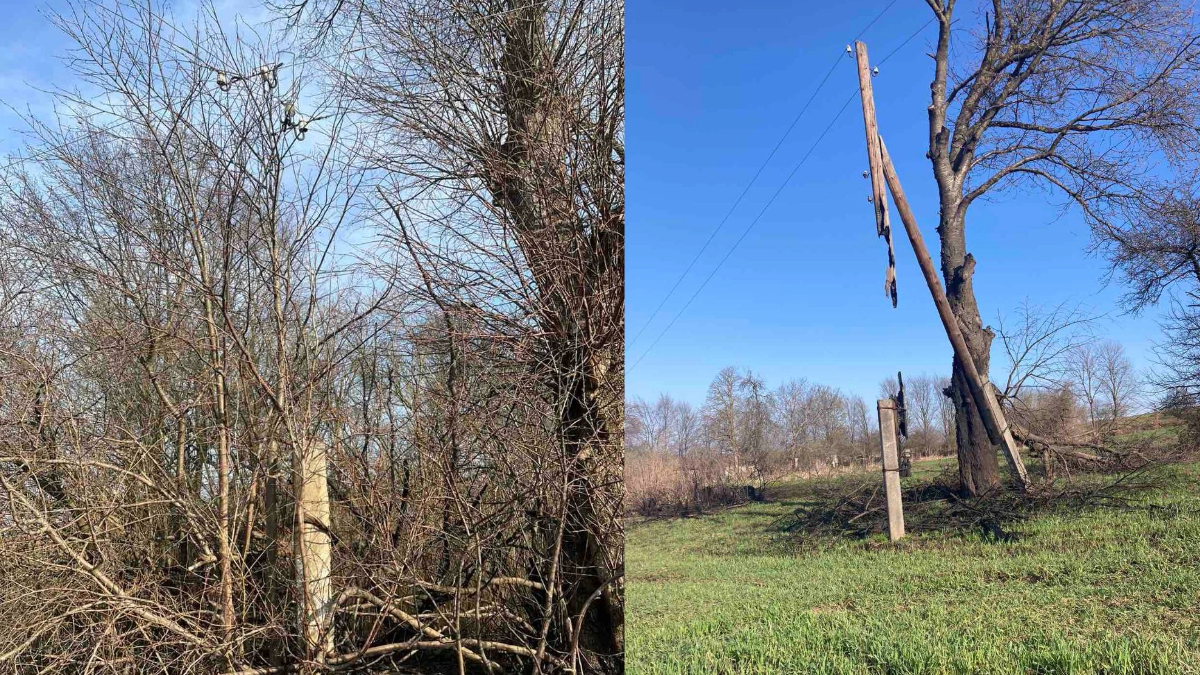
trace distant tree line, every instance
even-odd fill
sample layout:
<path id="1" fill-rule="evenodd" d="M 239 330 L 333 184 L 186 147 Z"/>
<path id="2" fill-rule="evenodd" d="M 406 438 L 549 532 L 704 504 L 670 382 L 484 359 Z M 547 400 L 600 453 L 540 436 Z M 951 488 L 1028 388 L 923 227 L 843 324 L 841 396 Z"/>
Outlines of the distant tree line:
<path id="1" fill-rule="evenodd" d="M 831 472 L 879 463 L 877 416 L 872 405 L 860 396 L 802 378 L 790 380 L 771 390 L 762 378 L 750 371 L 726 366 L 711 381 L 704 403 L 699 407 L 664 393 L 651 402 L 638 397 L 626 401 L 626 512 L 651 515 L 698 512 L 717 505 L 762 498 L 763 490 L 772 482 L 791 475 Z M 994 383 L 1014 423 L 1040 437 L 1072 442 L 1101 443 L 1121 430 L 1121 421 L 1146 407 L 1144 379 L 1134 368 L 1120 343 L 1096 337 L 1096 317 L 1062 306 L 1049 310 L 1025 304 L 998 328 L 1005 378 Z M 907 434 L 901 441 L 911 459 L 955 455 L 960 445 L 949 376 L 921 374 L 903 378 Z M 895 375 L 881 380 L 878 392 L 880 399 L 898 394 L 900 386 Z"/>
<path id="2" fill-rule="evenodd" d="M 802 378 L 790 380 L 771 390 L 763 379 L 749 371 L 726 366 L 712 380 L 704 403 L 700 408 L 662 393 L 653 403 L 636 397 L 626 402 L 626 511 L 649 513 L 697 511 L 721 503 L 760 498 L 768 483 L 791 473 L 829 471 L 876 462 L 876 418 L 871 406 L 860 396 Z M 922 388 L 919 431 L 920 455 L 935 454 L 947 451 L 947 407 L 936 394 L 938 377 L 916 377 L 913 385 Z"/>

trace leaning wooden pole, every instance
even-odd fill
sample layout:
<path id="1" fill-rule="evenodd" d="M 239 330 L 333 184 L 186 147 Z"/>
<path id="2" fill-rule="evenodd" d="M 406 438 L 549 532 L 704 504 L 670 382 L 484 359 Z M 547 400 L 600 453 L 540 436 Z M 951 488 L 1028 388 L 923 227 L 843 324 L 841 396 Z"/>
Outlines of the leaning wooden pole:
<path id="1" fill-rule="evenodd" d="M 860 90 L 864 97 L 864 123 L 869 132 L 874 130 L 879 154 L 870 151 L 868 156 L 873 185 L 875 175 L 883 177 L 891 194 L 954 351 L 963 366 L 972 396 L 976 402 L 991 441 L 1001 446 L 1008 462 L 1010 470 L 1020 489 L 1025 490 L 1031 483 L 1020 455 L 1019 448 L 991 385 L 979 372 L 946 296 L 913 214 L 910 208 L 882 138 L 878 133 L 865 45 L 859 41 L 855 46 L 859 62 L 858 73 Z"/>
<path id="2" fill-rule="evenodd" d="M 875 212 L 877 235 L 885 239 L 888 247 L 888 265 L 884 288 L 886 296 L 890 298 L 894 308 L 897 303 L 897 294 L 894 253 L 884 178 L 878 169 L 881 165 L 881 150 L 876 120 L 871 79 L 865 43 L 856 42 L 856 56 L 861 100 L 865 126 L 869 165 L 871 169 L 869 175 L 871 186 L 871 200 Z"/>
<path id="3" fill-rule="evenodd" d="M 956 318 L 952 311 L 901 185 L 882 138 L 880 137 L 883 172 L 917 259 L 932 295 L 940 317 L 956 355 L 962 364 L 972 393 L 992 441 L 1000 445 L 1004 451 L 1011 471 L 1022 491 L 1029 487 L 1030 481 L 1019 451 L 1020 447 L 1015 439 L 991 384 L 979 373 Z"/>

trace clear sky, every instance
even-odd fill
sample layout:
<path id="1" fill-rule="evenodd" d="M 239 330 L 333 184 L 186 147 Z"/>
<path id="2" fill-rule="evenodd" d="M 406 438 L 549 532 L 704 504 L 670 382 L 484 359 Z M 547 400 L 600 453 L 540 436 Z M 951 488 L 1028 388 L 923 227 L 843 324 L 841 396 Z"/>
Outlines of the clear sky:
<path id="1" fill-rule="evenodd" d="M 898 262 L 899 308 L 894 310 L 882 292 L 887 254 L 873 223 L 860 104 L 857 95 L 766 212 L 687 310 L 644 358 L 643 354 L 741 235 L 856 89 L 855 67 L 845 47 L 888 4 L 888 0 L 848 0 L 837 2 L 640 2 L 627 4 L 627 226 L 626 251 L 627 396 L 650 398 L 664 391 L 698 404 L 714 374 L 726 364 L 750 368 L 772 385 L 801 376 L 874 399 L 881 379 L 896 372 L 948 374 L 952 352 L 899 220 L 893 215 Z M 1076 211 L 1063 210 L 1060 196 L 1034 191 L 975 203 L 968 215 L 967 245 L 978 261 L 975 284 L 983 319 L 994 325 L 998 312 L 1010 316 L 1025 299 L 1042 306 L 1074 302 L 1111 317 L 1104 334 L 1123 343 L 1136 367 L 1148 366 L 1160 333 L 1155 312 L 1139 317 L 1123 316 L 1115 303 L 1123 291 L 1118 282 L 1105 286 L 1105 261 L 1086 252 L 1091 234 Z M 935 260 L 937 256 L 935 184 L 925 154 L 934 26 L 929 26 L 881 66 L 873 84 L 880 129 Z M 879 62 L 933 17 L 923 1 L 899 0 L 863 35 L 873 63 Z M 718 224 L 835 61 L 833 75 L 758 180 L 665 307 L 635 342 L 637 333 Z M 960 0 L 959 18 L 966 24 L 976 20 L 973 1 Z"/>
<path id="2" fill-rule="evenodd" d="M 54 10 L 69 14 L 70 4 L 62 0 L 37 1 L 15 0 L 0 0 L 0 60 L 0 157 L 23 147 L 28 129 L 21 117 L 31 115 L 49 121 L 53 112 L 53 98 L 49 91 L 58 88 L 73 89 L 83 86 L 64 63 L 74 45 L 48 18 Z M 218 0 L 214 5 L 225 26 L 233 27 L 235 18 L 255 23 L 268 15 L 261 0 Z M 172 23 L 185 31 L 192 25 L 199 7 L 199 0 L 184 0 L 170 3 Z"/>
<path id="3" fill-rule="evenodd" d="M 844 48 L 889 0 L 849 0 L 839 3 L 697 2 L 630 2 L 627 8 L 627 338 L 627 363 L 632 366 L 738 238 L 856 88 L 853 64 Z M 897 236 L 900 307 L 894 311 L 882 294 L 885 252 L 875 234 L 868 192 L 861 114 L 856 96 L 780 195 L 679 320 L 627 376 L 627 395 L 650 397 L 663 390 L 699 403 L 714 373 L 726 364 L 749 367 L 773 384 L 801 376 L 874 398 L 878 380 L 899 369 L 911 373 L 947 371 L 951 353 L 906 240 Z M 1106 333 L 1124 344 L 1138 366 L 1148 365 L 1152 343 L 1159 335 L 1155 316 L 1121 317 L 1114 304 L 1122 289 L 1103 285 L 1104 261 L 1085 254 L 1090 234 L 1076 213 L 1059 209 L 1056 196 L 1030 192 L 972 206 L 967 242 L 979 261 L 976 286 L 985 321 L 1012 310 L 1026 298 L 1043 306 L 1075 301 L 1114 315 Z M 936 201 L 928 162 L 924 159 L 931 25 L 885 63 L 874 83 L 881 129 L 929 242 L 935 248 Z M 0 1 L 0 155 L 18 148 L 23 124 L 8 107 L 45 116 L 51 99 L 38 89 L 73 85 L 61 60 L 69 44 L 44 17 L 46 3 Z M 835 61 L 832 76 L 752 189 L 662 311 L 635 342 L 633 338 L 719 222 Z M 863 37 L 878 62 L 929 20 L 929 11 L 920 0 L 898 0 Z M 222 15 L 261 12 L 255 0 L 226 0 L 218 4 Z M 194 16 L 195 1 L 176 3 L 176 17 Z M 972 22 L 971 0 L 961 0 L 960 19 Z"/>
<path id="4" fill-rule="evenodd" d="M 65 70 L 59 60 L 67 42 L 40 12 L 45 6 L 13 0 L 0 0 L 0 12 L 5 18 L 0 23 L 0 153 L 6 154 L 16 149 L 21 143 L 20 133 L 26 128 L 15 112 L 42 114 L 49 112 L 50 97 L 37 89 L 47 89 Z"/>

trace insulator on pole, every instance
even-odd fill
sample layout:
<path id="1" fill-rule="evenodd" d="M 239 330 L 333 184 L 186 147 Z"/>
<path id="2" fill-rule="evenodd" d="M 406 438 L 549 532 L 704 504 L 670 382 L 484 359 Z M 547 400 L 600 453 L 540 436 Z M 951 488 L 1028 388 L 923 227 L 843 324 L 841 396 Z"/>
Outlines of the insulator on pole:
<path id="1" fill-rule="evenodd" d="M 277 72 L 282 63 L 273 63 L 271 64 L 265 64 L 255 71 L 251 76 L 257 76 L 262 77 L 269 88 L 274 88 L 278 85 Z"/>
<path id="2" fill-rule="evenodd" d="M 285 131 L 295 126 L 296 103 L 293 99 L 288 101 L 283 101 L 283 117 L 282 126 Z"/>
<path id="3" fill-rule="evenodd" d="M 873 77 L 878 75 L 879 73 L 879 69 L 877 65 L 876 67 L 874 67 L 872 71 L 872 75 Z"/>
<path id="4" fill-rule="evenodd" d="M 862 177 L 864 178 L 868 178 L 869 176 L 869 172 L 868 170 L 864 170 L 862 173 Z"/>
<path id="5" fill-rule="evenodd" d="M 230 84 L 230 79 L 224 71 L 217 71 L 216 82 L 219 88 L 223 91 L 228 91 Z"/>

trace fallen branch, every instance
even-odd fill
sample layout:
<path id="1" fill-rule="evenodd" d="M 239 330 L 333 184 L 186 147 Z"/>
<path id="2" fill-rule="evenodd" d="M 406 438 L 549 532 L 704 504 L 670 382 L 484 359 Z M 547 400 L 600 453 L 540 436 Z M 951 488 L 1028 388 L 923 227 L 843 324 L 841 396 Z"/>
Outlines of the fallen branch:
<path id="1" fill-rule="evenodd" d="M 1039 450 L 1043 447 L 1051 448 L 1060 453 L 1090 461 L 1102 461 L 1102 457 L 1076 451 L 1065 451 L 1058 449 L 1063 447 L 1092 449 L 1108 455 L 1119 456 L 1126 454 L 1095 443 L 1066 439 L 1049 438 L 1032 432 L 1015 423 L 1010 423 L 1012 433 L 1017 439 L 1031 448 Z"/>

